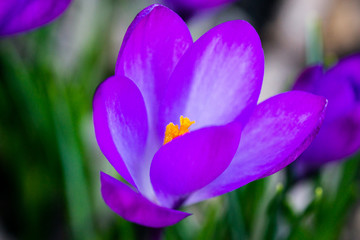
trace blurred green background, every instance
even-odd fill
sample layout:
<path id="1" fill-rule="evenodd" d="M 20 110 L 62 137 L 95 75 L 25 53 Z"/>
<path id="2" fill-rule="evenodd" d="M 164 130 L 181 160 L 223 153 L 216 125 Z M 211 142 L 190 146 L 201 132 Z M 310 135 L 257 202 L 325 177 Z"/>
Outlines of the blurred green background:
<path id="1" fill-rule="evenodd" d="M 104 171 L 114 176 L 118 176 L 100 152 L 95 139 L 92 121 L 92 98 L 98 84 L 113 74 L 117 55 L 126 29 L 138 12 L 151 3 L 144 0 L 75 0 L 65 14 L 47 26 L 28 33 L 0 39 L 0 177 L 1 183 L 0 214 L 0 239 L 146 239 L 146 229 L 124 220 L 109 209 L 102 200 L 100 193 L 99 171 Z M 295 184 L 291 180 L 291 172 L 284 171 L 267 178 L 251 183 L 231 193 L 187 208 L 194 215 L 175 225 L 166 229 L 163 237 L 168 239 L 357 239 L 360 234 L 360 195 L 359 157 L 355 156 L 346 161 L 328 165 L 309 179 Z M 360 50 L 360 0 L 288 0 L 243 0 L 219 8 L 201 12 L 188 22 L 191 31 L 195 39 L 218 23 L 234 19 L 245 19 L 254 25 L 262 39 L 266 60 L 265 76 L 261 99 L 265 99 L 288 88 L 305 64 L 324 60 L 330 63 L 342 56 Z"/>

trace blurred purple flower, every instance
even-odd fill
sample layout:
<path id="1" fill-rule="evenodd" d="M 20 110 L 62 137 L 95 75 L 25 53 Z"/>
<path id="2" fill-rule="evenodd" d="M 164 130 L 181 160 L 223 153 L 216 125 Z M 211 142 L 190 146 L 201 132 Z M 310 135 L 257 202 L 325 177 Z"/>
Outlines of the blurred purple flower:
<path id="1" fill-rule="evenodd" d="M 185 20 L 186 19 L 190 18 L 193 14 L 202 10 L 215 7 L 229 3 L 236 1 L 234 0 L 163 0 L 165 4 L 182 16 Z"/>
<path id="2" fill-rule="evenodd" d="M 72 0 L 2 0 L 0 3 L 0 36 L 9 35 L 31 30 L 38 27 L 48 23 L 57 17 L 64 12 L 69 5 Z"/>
<path id="3" fill-rule="evenodd" d="M 259 36 L 251 25 L 244 21 L 231 21 L 218 25 L 206 33 L 194 43 L 186 25 L 179 16 L 167 8 L 160 5 L 151 5 L 139 13 L 130 26 L 124 38 L 117 61 L 115 75 L 106 80 L 98 87 L 93 100 L 93 114 L 96 137 L 102 152 L 117 171 L 131 186 L 127 185 L 104 173 L 101 173 L 101 190 L 104 201 L 114 211 L 127 220 L 150 227 L 162 227 L 174 224 L 191 214 L 176 210 L 181 206 L 191 204 L 229 192 L 257 179 L 268 176 L 280 170 L 297 158 L 313 139 L 322 121 L 326 104 L 325 98 L 298 91 L 294 91 L 278 95 L 257 105 L 264 71 L 264 56 Z M 178 128 L 169 122 L 177 123 L 180 116 L 189 117 L 181 119 L 180 136 L 176 137 Z M 192 130 L 186 133 L 190 124 Z M 168 140 L 175 133 L 176 138 Z M 164 145 L 164 132 L 167 136 Z M 193 125 L 188 119 L 195 121 Z"/>
<path id="4" fill-rule="evenodd" d="M 224 4 L 236 1 L 234 0 L 164 0 L 166 1 L 170 4 L 174 4 L 173 5 L 178 7 L 179 8 L 189 9 L 194 10 L 199 10 L 214 7 Z"/>
<path id="5" fill-rule="evenodd" d="M 336 65 L 327 70 L 321 65 L 317 65 L 309 67 L 303 71 L 297 80 L 293 88 L 295 90 L 302 90 L 326 97 L 329 101 L 329 104 L 323 126 L 317 136 L 306 151 L 302 154 L 296 164 L 298 168 L 297 170 L 302 172 L 315 169 L 325 163 L 336 160 L 342 159 L 356 152 L 360 147 L 360 54 L 356 54 L 340 60 Z"/>

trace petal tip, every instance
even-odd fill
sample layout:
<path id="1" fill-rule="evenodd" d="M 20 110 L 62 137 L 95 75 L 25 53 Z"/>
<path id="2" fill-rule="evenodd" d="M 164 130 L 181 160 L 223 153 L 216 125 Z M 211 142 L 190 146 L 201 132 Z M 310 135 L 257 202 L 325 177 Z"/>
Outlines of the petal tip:
<path id="1" fill-rule="evenodd" d="M 161 228 L 173 225 L 192 214 L 160 206 L 150 201 L 138 192 L 127 185 L 105 173 L 100 172 L 101 186 L 101 194 L 104 201 L 109 208 L 126 220 L 137 224 L 153 228 Z"/>

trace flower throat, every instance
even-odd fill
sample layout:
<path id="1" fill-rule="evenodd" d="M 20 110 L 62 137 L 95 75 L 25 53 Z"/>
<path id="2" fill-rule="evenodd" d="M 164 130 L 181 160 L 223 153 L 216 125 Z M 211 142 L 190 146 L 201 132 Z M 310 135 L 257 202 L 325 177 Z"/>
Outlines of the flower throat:
<path id="1" fill-rule="evenodd" d="M 174 125 L 174 123 L 170 122 L 166 127 L 164 141 L 164 145 L 169 142 L 173 140 L 175 138 L 183 135 L 189 132 L 189 128 L 193 123 L 194 125 L 195 121 L 190 121 L 190 119 L 186 117 L 180 116 L 180 128 L 178 125 Z"/>

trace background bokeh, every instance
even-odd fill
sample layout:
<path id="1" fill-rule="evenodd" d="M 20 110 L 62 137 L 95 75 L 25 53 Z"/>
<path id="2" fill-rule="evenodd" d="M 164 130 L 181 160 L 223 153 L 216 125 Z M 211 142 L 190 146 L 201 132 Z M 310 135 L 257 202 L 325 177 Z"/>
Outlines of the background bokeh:
<path id="1" fill-rule="evenodd" d="M 0 210 L 0 239 L 145 239 L 148 230 L 122 219 L 108 208 L 103 201 L 100 194 L 99 171 L 118 176 L 100 152 L 95 139 L 92 121 L 92 98 L 98 84 L 113 74 L 116 59 L 125 31 L 137 13 L 152 2 L 144 0 L 74 0 L 69 9 L 59 19 L 44 27 L 31 32 L 0 39 L 0 181 L 1 185 Z M 167 239 L 357 239 L 360 235 L 360 159 L 356 155 L 345 161 L 327 165 L 311 177 L 294 184 L 289 169 L 264 179 L 259 180 L 226 195 L 187 208 L 194 215 L 167 229 L 163 235 Z M 234 3 L 202 11 L 192 17 L 188 23 L 194 39 L 221 22 L 236 19 L 246 19 L 256 28 L 262 40 L 265 56 L 265 77 L 260 101 L 291 88 L 296 77 L 305 65 L 321 61 L 330 64 L 345 55 L 360 51 L 360 0 L 239 0 Z"/>

